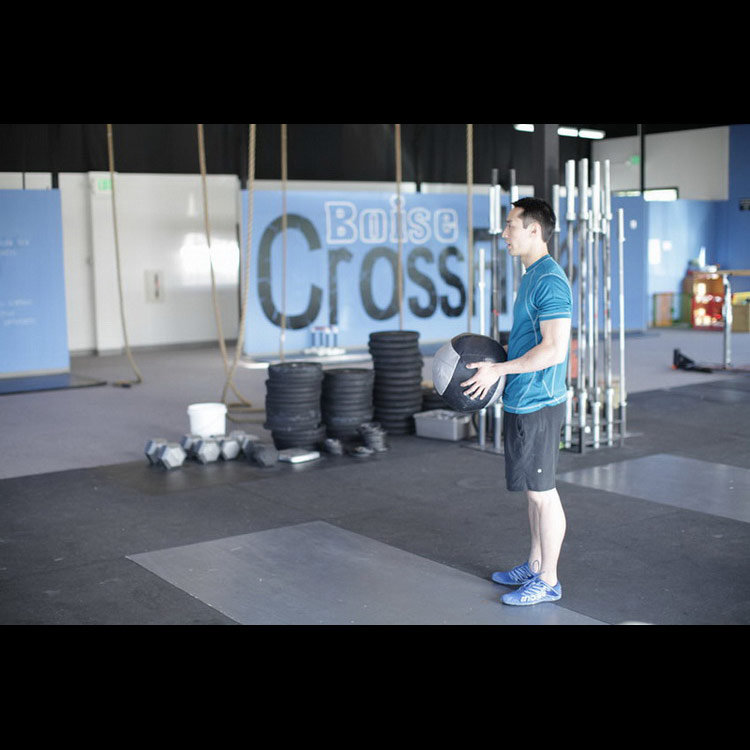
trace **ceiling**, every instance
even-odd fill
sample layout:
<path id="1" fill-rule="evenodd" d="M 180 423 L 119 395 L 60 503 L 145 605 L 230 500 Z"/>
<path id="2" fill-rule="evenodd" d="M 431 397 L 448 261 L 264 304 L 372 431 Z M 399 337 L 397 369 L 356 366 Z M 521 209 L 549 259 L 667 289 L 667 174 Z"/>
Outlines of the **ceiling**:
<path id="1" fill-rule="evenodd" d="M 638 124 L 583 124 L 563 123 L 578 128 L 587 128 L 604 131 L 607 138 L 634 136 L 638 135 Z M 648 123 L 641 125 L 644 134 L 672 132 L 702 128 L 717 127 L 734 124 L 736 123 L 724 123 L 710 124 L 706 123 L 694 124 Z"/>

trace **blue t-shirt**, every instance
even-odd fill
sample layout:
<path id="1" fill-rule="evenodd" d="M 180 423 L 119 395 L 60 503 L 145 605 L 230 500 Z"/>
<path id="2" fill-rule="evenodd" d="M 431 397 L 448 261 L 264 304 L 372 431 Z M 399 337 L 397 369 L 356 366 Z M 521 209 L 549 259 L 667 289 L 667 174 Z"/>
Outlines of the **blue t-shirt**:
<path id="1" fill-rule="evenodd" d="M 508 359 L 517 359 L 542 341 L 540 321 L 558 318 L 572 318 L 572 292 L 567 276 L 560 265 L 549 255 L 545 255 L 528 267 L 522 277 L 513 310 L 513 325 L 509 336 Z M 564 402 L 567 397 L 566 381 L 567 357 L 562 363 L 539 371 L 507 375 L 503 397 L 503 409 L 513 413 L 526 413 Z"/>

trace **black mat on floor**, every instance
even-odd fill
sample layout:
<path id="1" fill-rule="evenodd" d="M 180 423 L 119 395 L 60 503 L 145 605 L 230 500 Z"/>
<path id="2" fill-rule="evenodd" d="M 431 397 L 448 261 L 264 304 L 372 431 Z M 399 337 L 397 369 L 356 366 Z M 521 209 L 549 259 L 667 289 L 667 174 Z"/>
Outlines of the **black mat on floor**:
<path id="1" fill-rule="evenodd" d="M 202 466 L 193 462 L 169 473 L 144 461 L 0 480 L 0 624 L 231 624 L 235 622 L 126 559 L 130 555 L 319 519 L 480 577 L 517 562 L 528 551 L 527 509 L 522 495 L 504 490 L 502 456 L 470 449 L 461 444 L 413 437 L 390 437 L 390 451 L 365 459 L 328 455 L 314 463 L 263 468 L 242 462 L 226 462 Z M 657 624 L 750 624 L 750 524 L 561 481 L 559 486 L 569 524 L 558 571 L 565 590 L 560 605 L 609 624 L 633 621 Z M 627 438 L 625 446 L 560 454 L 559 473 L 652 455 L 670 454 L 750 469 L 750 391 L 745 377 L 729 376 L 720 382 L 633 394 L 628 397 L 628 427 L 637 437 Z"/>
<path id="2" fill-rule="evenodd" d="M 58 373 L 54 374 L 20 377 L 0 378 L 0 395 L 6 395 L 36 391 L 56 390 L 70 388 L 77 388 L 106 385 L 106 381 L 72 373 Z"/>
<path id="3" fill-rule="evenodd" d="M 504 490 L 502 456 L 469 449 L 462 444 L 412 437 L 391 437 L 389 452 L 365 459 L 327 455 L 316 463 L 263 468 L 246 463 L 188 464 L 171 472 L 139 462 L 0 480 L 0 624 L 235 624 L 231 620 L 125 558 L 130 555 L 316 520 L 320 520 L 480 577 L 517 563 L 528 551 L 528 517 L 524 496 Z M 660 625 L 750 624 L 750 524 L 561 481 L 559 486 L 569 524 L 558 571 L 565 591 L 559 605 L 605 623 L 642 622 Z M 628 425 L 639 437 L 629 438 L 624 446 L 560 455 L 559 473 L 650 455 L 672 454 L 750 469 L 750 391 L 734 388 L 745 400 L 703 398 L 690 386 L 629 396 Z"/>

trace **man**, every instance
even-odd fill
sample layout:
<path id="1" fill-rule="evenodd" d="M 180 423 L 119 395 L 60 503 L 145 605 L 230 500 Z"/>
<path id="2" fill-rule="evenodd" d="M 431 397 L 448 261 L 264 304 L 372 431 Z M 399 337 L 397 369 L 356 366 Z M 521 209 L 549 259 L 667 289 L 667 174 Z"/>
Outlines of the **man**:
<path id="1" fill-rule="evenodd" d="M 526 491 L 532 540 L 528 560 L 509 571 L 492 573 L 492 580 L 505 586 L 521 587 L 502 596 L 503 603 L 511 605 L 529 605 L 561 599 L 561 585 L 557 576 L 557 564 L 566 528 L 566 521 L 555 480 L 560 437 L 566 406 L 566 365 L 571 325 L 572 297 L 570 285 L 562 267 L 548 254 L 548 245 L 555 228 L 555 215 L 548 203 L 537 198 L 524 198 L 513 203 L 502 235 L 511 256 L 520 258 L 525 270 L 514 305 L 513 323 L 508 342 L 508 360 L 501 363 L 476 362 L 468 365 L 477 372 L 461 384 L 471 398 L 481 398 L 504 373 L 506 380 L 503 399 L 503 418 L 506 485 L 509 491 Z"/>

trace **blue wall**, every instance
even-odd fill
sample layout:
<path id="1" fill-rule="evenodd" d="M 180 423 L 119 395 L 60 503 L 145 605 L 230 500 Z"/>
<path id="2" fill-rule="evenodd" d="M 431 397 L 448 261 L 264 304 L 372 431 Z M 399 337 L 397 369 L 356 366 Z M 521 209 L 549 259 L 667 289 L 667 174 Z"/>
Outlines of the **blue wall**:
<path id="1" fill-rule="evenodd" d="M 612 249 L 612 293 L 613 297 L 612 322 L 613 329 L 619 329 L 619 314 L 617 299 L 619 292 L 617 211 L 622 207 L 624 216 L 624 228 L 623 261 L 625 281 L 624 295 L 625 303 L 625 330 L 642 330 L 648 327 L 649 311 L 647 288 L 647 264 L 644 250 L 648 226 L 646 208 L 646 204 L 641 197 L 622 197 L 612 196 L 611 203 L 613 216 L 611 233 Z M 603 310 L 599 318 L 603 321 Z"/>
<path id="2" fill-rule="evenodd" d="M 720 214 L 725 202 L 689 200 L 678 200 L 669 202 L 646 202 L 648 237 L 646 248 L 648 275 L 648 294 L 667 292 L 679 293 L 690 261 L 699 257 L 701 248 L 705 248 L 706 264 L 715 263 L 721 245 L 718 239 L 719 229 L 721 225 Z M 649 253 L 649 242 L 656 243 L 656 257 Z"/>
<path id="3" fill-rule="evenodd" d="M 60 190 L 0 190 L 0 376 L 22 375 L 49 372 L 64 372 L 69 370 L 70 361 L 68 352 Z"/>
<path id="4" fill-rule="evenodd" d="M 750 211 L 740 211 L 739 206 L 740 198 L 750 199 L 750 124 L 730 126 L 729 201 L 721 204 L 720 218 L 719 249 L 716 262 L 724 268 L 733 269 L 750 269 Z M 750 277 L 732 277 L 732 286 L 735 291 L 750 290 Z"/>

